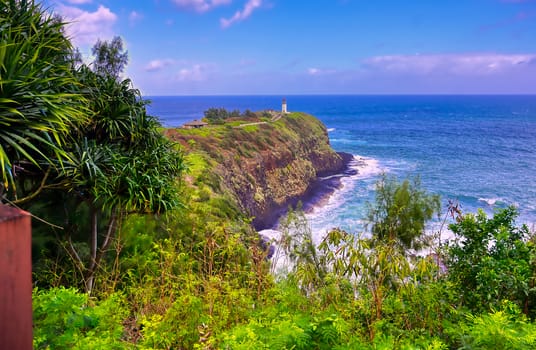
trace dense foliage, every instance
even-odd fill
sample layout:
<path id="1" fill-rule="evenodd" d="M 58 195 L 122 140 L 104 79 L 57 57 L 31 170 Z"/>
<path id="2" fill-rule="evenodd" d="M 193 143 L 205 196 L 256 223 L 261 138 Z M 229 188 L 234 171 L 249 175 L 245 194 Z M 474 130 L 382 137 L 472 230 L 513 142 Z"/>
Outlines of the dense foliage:
<path id="1" fill-rule="evenodd" d="M 42 10 L 31 1 L 0 0 L 0 167 L 1 175 L 0 196 L 6 196 L 14 200 L 26 194 L 17 191 L 17 178 L 24 177 L 39 176 L 69 158 L 65 148 L 69 133 L 78 125 L 83 124 L 87 117 L 84 98 L 79 91 L 79 84 L 71 67 L 69 57 L 72 50 L 71 44 L 62 31 L 62 23 L 54 17 L 42 15 Z"/>
<path id="2" fill-rule="evenodd" d="M 439 195 L 428 195 L 425 191 L 420 188 L 420 180 L 417 178 L 412 182 L 406 179 L 399 185 L 395 179 L 391 179 L 384 174 L 378 183 L 376 189 L 376 202 L 369 208 L 368 221 L 375 239 L 384 242 L 392 242 L 403 250 L 409 249 L 422 248 L 422 242 L 419 242 L 419 238 L 423 236 L 426 222 L 432 219 L 434 213 L 439 213 L 440 207 Z"/>
<path id="3" fill-rule="evenodd" d="M 0 189 L 0 201 L 20 205 L 45 219 L 34 225 L 34 246 L 36 269 L 50 270 L 50 260 L 64 271 L 51 281 L 49 274 L 37 278 L 38 285 L 53 285 L 60 283 L 83 286 L 88 291 L 93 290 L 95 274 L 123 218 L 133 212 L 158 213 L 178 207 L 179 202 L 175 183 L 184 167 L 181 156 L 170 142 L 160 134 L 158 121 L 146 114 L 145 105 L 138 90 L 134 89 L 129 79 L 121 80 L 119 76 L 125 61 L 121 41 L 118 37 L 110 44 L 98 42 L 93 49 L 99 58 L 93 68 L 73 61 L 74 52 L 62 29 L 61 19 L 46 14 L 43 9 L 32 1 L 4 1 L 0 2 L 1 19 L 0 66 L 0 104 L 2 128 L 0 134 L 0 161 L 3 183 Z M 113 53 L 101 56 L 99 52 Z"/>
<path id="4" fill-rule="evenodd" d="M 224 108 L 210 108 L 204 112 L 204 116 L 207 121 L 212 124 L 221 124 L 230 119 L 254 119 L 258 118 L 257 114 L 249 110 L 242 113 L 238 110 L 229 111 Z"/>
<path id="5" fill-rule="evenodd" d="M 174 145 L 161 135 L 157 121 L 146 114 L 145 103 L 130 81 L 119 77 L 126 58 L 120 39 L 94 46 L 100 61 L 92 66 L 72 62 L 72 48 L 63 33 L 61 21 L 47 15 L 32 1 L 0 0 L 0 164 L 2 173 L 1 202 L 22 205 L 48 224 L 34 223 L 34 347 L 38 349 L 532 349 L 536 347 L 535 306 L 536 253 L 534 235 L 526 226 L 516 226 L 516 208 L 503 208 L 490 217 L 483 212 L 464 214 L 450 205 L 450 229 L 455 238 L 443 247 L 425 238 L 426 224 L 438 211 L 438 197 L 427 193 L 419 182 L 383 177 L 377 185 L 377 198 L 369 206 L 368 232 L 345 232 L 336 228 L 321 238 L 314 237 L 301 208 L 291 209 L 281 225 L 281 236 L 269 243 L 258 235 L 214 172 L 214 160 L 194 151 L 183 158 Z M 270 132 L 302 127 L 297 116 L 289 115 L 288 124 L 273 122 Z M 252 128 L 231 130 L 247 138 L 263 134 Z"/>
<path id="6" fill-rule="evenodd" d="M 480 211 L 476 214 L 465 215 L 462 219 L 450 226 L 451 230 L 455 234 L 456 240 L 449 244 L 447 252 L 448 278 L 458 287 L 459 301 L 473 310 L 481 312 L 487 312 L 498 309 L 505 300 L 512 302 L 527 315 L 535 317 L 536 295 L 535 283 L 536 273 L 536 254 L 534 237 L 530 233 L 527 226 L 516 227 L 514 221 L 517 214 L 515 208 L 511 207 L 498 212 L 493 218 L 488 218 L 484 212 Z"/>

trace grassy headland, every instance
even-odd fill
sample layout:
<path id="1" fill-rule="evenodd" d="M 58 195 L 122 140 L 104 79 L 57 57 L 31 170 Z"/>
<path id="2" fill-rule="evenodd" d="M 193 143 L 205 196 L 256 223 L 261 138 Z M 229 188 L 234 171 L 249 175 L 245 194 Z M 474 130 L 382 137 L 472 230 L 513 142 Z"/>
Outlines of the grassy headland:
<path id="1" fill-rule="evenodd" d="M 253 223 L 258 228 L 270 227 L 281 210 L 306 195 L 318 176 L 343 170 L 345 165 L 342 158 L 330 146 L 325 126 L 318 119 L 304 113 L 293 113 L 281 115 L 259 112 L 251 113 L 248 119 L 233 118 L 222 124 L 213 124 L 197 129 L 167 129 L 164 134 L 172 140 L 180 143 L 185 150 L 186 160 L 192 164 L 192 171 L 186 178 L 189 183 L 204 186 L 208 190 L 221 194 L 227 194 L 234 199 L 238 207 L 247 215 L 253 217 Z M 210 173 L 211 179 L 205 177 Z"/>

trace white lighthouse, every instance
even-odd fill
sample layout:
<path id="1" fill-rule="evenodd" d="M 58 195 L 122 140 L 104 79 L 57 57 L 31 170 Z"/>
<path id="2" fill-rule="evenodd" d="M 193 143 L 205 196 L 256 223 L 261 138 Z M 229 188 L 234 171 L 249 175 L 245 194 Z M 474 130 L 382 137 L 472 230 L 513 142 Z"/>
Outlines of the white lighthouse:
<path id="1" fill-rule="evenodd" d="M 283 98 L 282 103 L 282 114 L 286 114 L 288 113 L 287 108 L 287 103 L 286 98 Z"/>

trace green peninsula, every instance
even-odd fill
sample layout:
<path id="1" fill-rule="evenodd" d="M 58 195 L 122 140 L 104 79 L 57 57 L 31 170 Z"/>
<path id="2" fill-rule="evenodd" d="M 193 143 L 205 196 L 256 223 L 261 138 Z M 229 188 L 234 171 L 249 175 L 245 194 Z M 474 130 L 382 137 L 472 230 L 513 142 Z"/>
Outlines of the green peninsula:
<path id="1" fill-rule="evenodd" d="M 314 190 L 314 185 L 318 177 L 343 171 L 346 161 L 330 147 L 326 128 L 319 120 L 308 114 L 296 112 L 284 114 L 272 112 L 250 112 L 246 116 L 230 118 L 223 124 L 210 124 L 197 128 L 185 128 L 169 129 L 164 132 L 166 136 L 182 145 L 186 154 L 186 161 L 192 165 L 190 174 L 186 177 L 189 184 L 196 184 L 202 193 L 228 194 L 243 213 L 253 218 L 253 224 L 258 228 L 271 227 L 278 216 L 289 204 L 293 204 Z"/>

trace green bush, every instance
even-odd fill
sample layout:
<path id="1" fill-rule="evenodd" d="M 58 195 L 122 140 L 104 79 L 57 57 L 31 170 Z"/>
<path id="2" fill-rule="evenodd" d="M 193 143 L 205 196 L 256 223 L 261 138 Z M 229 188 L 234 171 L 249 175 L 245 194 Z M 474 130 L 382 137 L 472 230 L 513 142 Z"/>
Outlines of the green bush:
<path id="1" fill-rule="evenodd" d="M 519 315 L 519 310 L 513 311 L 506 309 L 503 310 L 477 316 L 471 314 L 467 315 L 467 323 L 459 325 L 455 331 L 458 335 L 459 344 L 461 349 L 474 350 L 480 349 L 509 350 L 513 350 L 536 349 L 536 327 L 533 323 L 529 323 L 524 317 Z"/>
<path id="2" fill-rule="evenodd" d="M 127 318 L 128 312 L 124 305 L 123 297 L 119 294 L 113 294 L 96 304 L 91 301 L 87 294 L 81 293 L 72 288 L 68 289 L 61 287 L 48 290 L 34 290 L 33 295 L 34 349 L 126 349 L 130 347 L 128 343 L 122 341 L 123 333 L 123 321 Z"/>
<path id="3" fill-rule="evenodd" d="M 525 314 L 534 316 L 536 303 L 536 291 L 534 287 L 536 272 L 535 260 L 536 250 L 527 226 L 515 227 L 515 219 L 518 214 L 516 208 L 510 207 L 497 211 L 491 219 L 481 209 L 476 215 L 470 214 L 460 217 L 457 223 L 449 225 L 456 238 L 448 247 L 447 252 L 448 278 L 457 289 L 462 304 L 475 312 L 488 312 L 494 308 L 499 308 L 503 300 L 508 300 L 515 303 Z"/>

